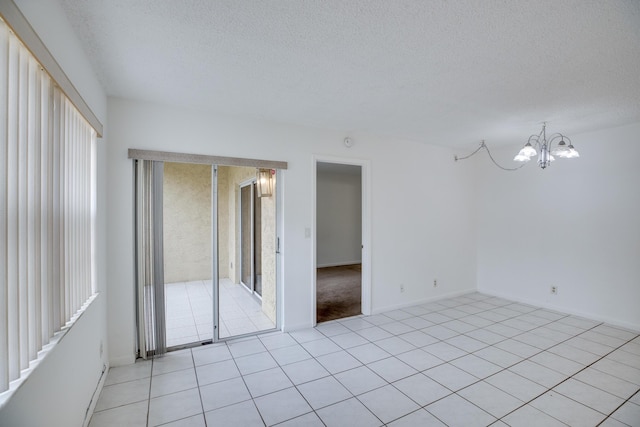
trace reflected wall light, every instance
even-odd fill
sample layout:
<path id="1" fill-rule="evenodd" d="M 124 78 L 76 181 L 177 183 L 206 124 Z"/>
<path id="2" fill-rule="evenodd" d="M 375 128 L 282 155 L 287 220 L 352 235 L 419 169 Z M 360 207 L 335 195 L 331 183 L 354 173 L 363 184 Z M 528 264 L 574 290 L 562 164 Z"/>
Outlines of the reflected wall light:
<path id="1" fill-rule="evenodd" d="M 257 169 L 256 176 L 256 184 L 258 195 L 258 197 L 268 197 L 272 196 L 273 192 L 273 175 L 275 171 L 271 169 Z"/>

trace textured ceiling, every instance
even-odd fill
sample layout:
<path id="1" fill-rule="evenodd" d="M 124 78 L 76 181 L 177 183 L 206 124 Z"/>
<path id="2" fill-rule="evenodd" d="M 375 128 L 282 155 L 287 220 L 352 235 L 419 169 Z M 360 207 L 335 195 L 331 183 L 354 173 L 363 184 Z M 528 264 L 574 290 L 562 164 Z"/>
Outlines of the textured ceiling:
<path id="1" fill-rule="evenodd" d="M 60 0 L 108 95 L 209 110 L 276 121 L 322 127 L 352 133 L 370 133 L 453 147 L 475 146 L 482 139 L 493 145 L 520 144 L 547 120 L 549 132 L 561 131 L 572 136 L 581 132 L 640 121 L 640 0 L 403 0 L 245 0 Z"/>

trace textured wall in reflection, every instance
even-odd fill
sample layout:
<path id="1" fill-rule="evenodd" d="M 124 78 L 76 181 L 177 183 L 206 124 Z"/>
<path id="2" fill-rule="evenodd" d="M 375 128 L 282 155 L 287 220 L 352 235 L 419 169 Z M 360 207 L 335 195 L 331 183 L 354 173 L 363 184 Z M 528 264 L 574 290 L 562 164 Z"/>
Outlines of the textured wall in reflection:
<path id="1" fill-rule="evenodd" d="M 211 166 L 205 165 L 174 163 L 165 163 L 164 168 L 163 214 L 164 218 L 164 247 L 165 283 L 171 283 L 198 280 L 207 280 L 211 278 Z"/>

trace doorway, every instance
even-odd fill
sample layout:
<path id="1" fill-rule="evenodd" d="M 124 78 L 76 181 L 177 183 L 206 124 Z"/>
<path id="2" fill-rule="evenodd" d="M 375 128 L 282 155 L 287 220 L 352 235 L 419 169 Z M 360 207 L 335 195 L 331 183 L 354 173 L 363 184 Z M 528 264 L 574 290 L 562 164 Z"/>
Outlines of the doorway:
<path id="1" fill-rule="evenodd" d="M 315 322 L 318 323 L 362 314 L 363 278 L 362 270 L 363 256 L 363 173 L 361 165 L 317 161 L 316 166 L 316 259 L 315 295 L 316 305 Z"/>
<path id="2" fill-rule="evenodd" d="M 279 278 L 282 270 L 282 261 L 278 233 L 282 226 L 282 202 L 278 184 L 281 170 L 288 168 L 286 162 L 131 149 L 127 153 L 133 161 L 135 207 L 134 212 L 135 229 L 134 238 L 137 351 L 140 356 L 144 358 L 162 354 L 166 351 L 259 332 L 278 329 L 281 318 L 278 308 L 282 284 Z M 259 227 L 261 231 L 259 245 L 263 249 L 259 255 L 260 267 L 253 270 L 261 276 L 257 292 L 262 298 L 255 298 L 256 284 L 252 285 L 253 295 L 240 282 L 240 213 L 241 183 L 252 179 L 256 180 L 261 200 L 252 204 L 260 207 Z M 169 274 L 168 278 L 182 284 L 180 292 L 189 287 L 193 281 L 201 282 L 194 298 L 182 298 L 178 312 L 184 317 L 177 323 L 167 324 L 167 303 L 165 273 L 167 254 L 177 257 L 173 267 L 183 269 L 180 275 Z M 182 243 L 202 240 L 200 247 L 184 250 L 180 247 L 169 250 L 164 244 L 173 240 Z M 183 176 L 171 184 L 165 183 L 165 164 L 170 172 L 173 166 L 183 169 Z M 181 333 L 180 340 L 167 341 L 167 330 L 189 327 L 189 334 Z M 171 238 L 165 237 L 165 230 L 178 226 L 194 227 L 190 237 L 178 229 Z M 235 298 L 239 292 L 252 303 L 262 301 L 253 312 L 247 312 L 247 303 Z M 186 277 L 198 270 L 189 261 L 202 261 L 205 272 L 201 277 Z M 192 226 L 190 215 L 200 216 L 205 227 Z M 180 213 L 172 224 L 165 223 L 164 218 L 173 215 L 172 209 Z M 202 176 L 194 184 L 193 169 L 202 169 Z M 197 315 L 192 310 L 194 304 L 201 306 L 207 311 Z M 164 193 L 173 184 L 177 184 L 170 195 Z M 223 304 L 225 299 L 234 302 L 238 307 Z M 210 329 L 200 333 L 198 324 Z M 191 198 L 184 199 L 185 193 L 194 193 Z M 165 200 L 172 206 L 165 212 Z M 194 332 L 191 322 L 197 323 Z M 235 325 L 229 327 L 227 320 Z M 187 258 L 180 259 L 187 252 Z"/>
<path id="3" fill-rule="evenodd" d="M 256 168 L 163 162 L 161 184 L 162 215 L 156 219 L 162 223 L 162 260 L 164 284 L 164 309 L 166 346 L 170 349 L 269 330 L 276 329 L 276 216 L 275 187 L 270 197 L 259 197 L 256 185 Z M 263 280 L 263 268 L 267 273 Z"/>

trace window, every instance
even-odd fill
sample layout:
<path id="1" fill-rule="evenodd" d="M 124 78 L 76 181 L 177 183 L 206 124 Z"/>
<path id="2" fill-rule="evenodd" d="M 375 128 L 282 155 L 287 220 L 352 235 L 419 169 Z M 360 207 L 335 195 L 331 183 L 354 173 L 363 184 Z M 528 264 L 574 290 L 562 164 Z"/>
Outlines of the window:
<path id="1" fill-rule="evenodd" d="M 95 294 L 94 223 L 96 208 L 95 149 L 97 134 L 45 70 L 4 21 L 0 19 L 0 393 L 15 389 L 33 364 L 53 342 L 63 335 Z"/>

